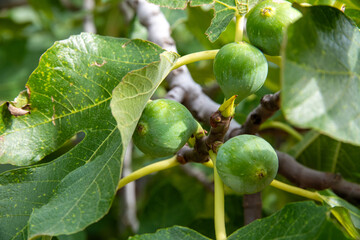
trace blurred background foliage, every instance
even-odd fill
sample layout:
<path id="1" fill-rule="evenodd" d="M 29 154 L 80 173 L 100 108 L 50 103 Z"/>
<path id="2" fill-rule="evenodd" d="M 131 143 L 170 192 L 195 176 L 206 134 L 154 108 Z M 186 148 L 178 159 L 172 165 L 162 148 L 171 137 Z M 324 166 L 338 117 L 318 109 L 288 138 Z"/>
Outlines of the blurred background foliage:
<path id="1" fill-rule="evenodd" d="M 147 38 L 146 29 L 142 26 L 131 8 L 126 2 L 117 0 L 96 0 L 92 11 L 85 10 L 83 6 L 83 0 L 1 0 L 0 5 L 0 102 L 13 100 L 20 91 L 24 90 L 27 79 L 36 67 L 42 54 L 57 41 L 84 31 L 84 17 L 89 14 L 93 15 L 97 34 L 116 37 L 135 38 Z M 174 225 L 188 226 L 204 234 L 213 233 L 213 193 L 194 177 L 188 174 L 184 168 L 177 168 L 146 177 L 138 181 L 136 186 L 137 206 L 137 216 L 140 223 L 138 233 L 153 232 L 157 229 Z M 176 42 L 178 50 L 181 55 L 204 50 L 216 49 L 234 40 L 234 23 L 230 24 L 227 29 L 216 42 L 211 43 L 204 34 L 209 25 L 214 13 L 210 5 L 180 10 L 161 9 L 171 25 L 172 35 Z M 59 240 L 72 239 L 80 240 L 85 239 L 125 239 L 134 233 L 124 216 L 124 192 L 122 189 L 116 197 L 113 205 L 108 215 L 82 232 L 69 236 L 58 236 Z M 275 64 L 270 64 L 268 78 L 263 88 L 237 106 L 235 119 L 240 123 L 244 122 L 247 116 L 259 103 L 262 95 L 280 90 L 279 69 Z M 201 61 L 188 66 L 195 81 L 202 85 L 205 93 L 220 104 L 223 100 L 223 96 L 215 81 L 212 71 L 212 61 Z M 243 225 L 242 197 L 227 188 L 226 205 L 226 217 L 227 229 L 229 234 Z M 263 193 L 263 215 L 267 216 L 282 208 L 287 202 L 300 199 L 297 197 L 268 187 Z M 267 129 L 260 133 L 278 149 L 287 150 L 295 144 L 296 140 L 281 130 Z M 132 167 L 135 170 L 155 161 L 134 148 Z M 47 157 L 44 162 L 50 161 L 68 150 L 81 140 L 81 135 L 74 138 L 61 149 Z M 208 182 L 212 182 L 212 171 L 201 166 L 195 166 L 195 169 L 203 174 Z M 167 84 L 163 83 L 155 94 L 156 98 L 163 97 L 167 90 Z M 271 119 L 283 121 L 281 111 Z M 12 167 L 8 165 L 1 165 L 0 172 L 4 172 Z M 274 139 L 274 131 L 278 131 Z M 206 234 L 210 237 L 215 236 Z"/>

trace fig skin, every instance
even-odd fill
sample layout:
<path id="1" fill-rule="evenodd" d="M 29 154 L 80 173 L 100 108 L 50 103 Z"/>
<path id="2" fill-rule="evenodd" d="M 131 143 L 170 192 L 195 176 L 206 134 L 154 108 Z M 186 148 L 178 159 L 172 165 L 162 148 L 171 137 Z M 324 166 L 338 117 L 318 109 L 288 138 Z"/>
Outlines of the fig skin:
<path id="1" fill-rule="evenodd" d="M 233 42 L 222 47 L 217 54 L 214 60 L 214 74 L 217 81 L 226 98 L 228 99 L 234 95 L 238 95 L 235 102 L 237 104 L 242 100 L 259 90 L 266 80 L 268 69 L 268 64 L 266 59 L 262 52 L 255 47 L 245 42 Z"/>
<path id="2" fill-rule="evenodd" d="M 285 1 L 281 0 L 266 0 L 261 2 L 251 9 L 247 15 L 246 31 L 251 44 L 252 44 L 261 50 L 266 54 L 273 56 L 277 56 L 281 54 L 280 53 L 281 46 L 283 39 L 287 26 L 299 19 L 302 15 L 298 10 L 292 7 L 290 2 Z"/>
<path id="3" fill-rule="evenodd" d="M 133 139 L 134 143 L 141 151 L 154 157 L 163 157 L 173 155 L 182 147 L 184 146 L 187 141 L 196 130 L 198 126 L 196 121 L 186 107 L 176 101 L 165 99 L 159 99 L 147 103 L 133 135 Z"/>
<path id="4" fill-rule="evenodd" d="M 278 170 L 278 160 L 276 152 L 268 142 L 261 138 L 253 135 L 239 135 L 229 140 L 222 145 L 217 153 L 216 166 L 219 175 L 225 185 L 226 185 L 235 191 L 244 194 L 250 194 L 258 192 L 262 190 L 272 182 L 276 175 Z"/>

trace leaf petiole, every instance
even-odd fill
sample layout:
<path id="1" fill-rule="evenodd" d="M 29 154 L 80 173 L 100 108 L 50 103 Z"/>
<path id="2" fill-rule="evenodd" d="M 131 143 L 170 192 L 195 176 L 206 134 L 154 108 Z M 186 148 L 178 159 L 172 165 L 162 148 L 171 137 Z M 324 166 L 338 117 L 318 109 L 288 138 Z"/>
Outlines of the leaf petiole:
<path id="1" fill-rule="evenodd" d="M 241 42 L 243 38 L 244 19 L 244 16 L 240 15 L 239 13 L 236 17 L 236 25 L 235 38 L 235 42 Z"/>
<path id="2" fill-rule="evenodd" d="M 283 67 L 281 66 L 282 64 L 282 57 L 280 56 L 272 56 L 265 54 L 263 55 L 266 57 L 267 61 L 271 62 L 279 66 L 279 67 Z"/>
<path id="3" fill-rule="evenodd" d="M 282 122 L 276 121 L 270 121 L 264 123 L 260 126 L 260 130 L 266 129 L 269 128 L 275 128 L 280 129 L 284 131 L 295 138 L 300 141 L 303 139 L 303 136 L 290 126 Z"/>
<path id="4" fill-rule="evenodd" d="M 274 187 L 290 193 L 311 199 L 317 201 L 323 202 L 323 201 L 319 194 L 316 192 L 309 191 L 304 189 L 293 186 L 290 185 L 274 179 L 270 184 L 270 185 Z M 205 162 L 207 163 L 203 163 L 203 165 L 212 168 L 214 168 L 214 164 L 211 162 Z"/>
<path id="5" fill-rule="evenodd" d="M 177 160 L 175 155 L 174 156 L 170 158 L 165 160 L 160 161 L 142 168 L 135 171 L 130 174 L 131 175 L 126 176 L 119 181 L 117 188 L 117 190 L 121 189 L 123 187 L 127 184 L 140 178 L 152 173 L 170 168 L 174 167 L 180 164 Z"/>
<path id="6" fill-rule="evenodd" d="M 314 192 L 303 189 L 293 186 L 289 185 L 274 179 L 270 184 L 270 185 L 274 187 L 290 193 L 291 193 L 304 197 L 317 201 L 321 202 L 323 201 L 322 199 L 317 192 Z"/>
<path id="7" fill-rule="evenodd" d="M 214 170 L 214 220 L 215 230 L 216 240 L 226 240 L 227 236 L 226 235 L 225 221 L 224 204 L 224 186 L 222 181 L 216 170 L 216 165 L 213 164 Z M 216 154 L 211 150 L 208 152 L 213 163 L 217 162 L 216 161 Z"/>
<path id="8" fill-rule="evenodd" d="M 193 53 L 183 56 L 178 59 L 174 65 L 171 70 L 177 69 L 178 68 L 184 65 L 199 61 L 204 60 L 209 60 L 214 59 L 216 55 L 219 50 L 207 50 L 209 51 L 204 51 Z"/>

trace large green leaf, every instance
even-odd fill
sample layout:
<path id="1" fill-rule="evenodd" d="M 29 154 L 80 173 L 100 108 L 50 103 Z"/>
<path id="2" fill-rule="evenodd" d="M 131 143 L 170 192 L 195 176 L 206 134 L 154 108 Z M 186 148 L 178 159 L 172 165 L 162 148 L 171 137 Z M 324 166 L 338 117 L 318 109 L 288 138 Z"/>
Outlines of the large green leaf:
<path id="1" fill-rule="evenodd" d="M 336 195 L 329 190 L 325 190 L 320 192 L 320 196 L 329 207 L 331 207 L 331 212 L 344 227 L 352 237 L 356 239 L 360 239 L 360 210 L 351 204 Z"/>
<path id="2" fill-rule="evenodd" d="M 148 2 L 164 7 L 166 7 L 176 9 L 182 9 L 186 8 L 187 4 L 190 3 L 192 7 L 193 6 L 198 6 L 206 4 L 210 4 L 215 1 L 213 0 L 148 0 Z"/>
<path id="3" fill-rule="evenodd" d="M 178 54 L 171 52 L 165 52 L 160 55 L 160 61 L 155 62 L 142 69 L 135 71 L 129 73 L 113 91 L 113 98 L 111 102 L 111 108 L 113 115 L 115 118 L 122 137 L 123 143 L 126 147 L 130 140 L 134 131 L 138 121 L 146 104 L 164 78 L 167 76 L 179 56 Z"/>
<path id="4" fill-rule="evenodd" d="M 325 134 L 342 141 L 359 145 L 360 141 L 360 96 L 360 64 L 359 60 L 360 54 L 360 31 L 340 10 L 325 6 L 316 6 L 312 7 L 302 8 L 303 17 L 288 28 L 286 45 L 283 54 L 283 72 L 282 109 L 287 119 L 296 126 L 314 128 Z"/>
<path id="5" fill-rule="evenodd" d="M 360 2 L 357 0 L 289 0 L 290 2 L 303 3 L 307 3 L 313 5 L 329 5 L 329 6 L 345 4 L 345 8 L 351 7 L 350 8 L 360 9 Z"/>
<path id="6" fill-rule="evenodd" d="M 337 227 L 333 222 L 328 219 L 328 208 L 323 206 L 317 206 L 312 202 L 298 202 L 286 205 L 282 210 L 266 218 L 257 220 L 233 233 L 228 239 L 231 240 L 240 240 L 244 239 L 249 240 L 265 239 L 269 240 L 274 239 L 281 239 L 296 240 L 309 239 L 313 240 L 318 239 L 325 239 L 329 240 L 348 239 Z"/>
<path id="7" fill-rule="evenodd" d="M 41 235 L 55 235 L 75 233 L 101 218 L 109 209 L 116 190 L 121 171 L 121 158 L 124 148 L 121 136 L 111 112 L 110 105 L 113 89 L 129 71 L 141 68 L 159 59 L 159 54 L 164 51 L 155 44 L 141 40 L 118 39 L 90 34 L 83 34 L 55 43 L 42 57 L 38 67 L 31 76 L 27 85 L 31 93 L 30 100 L 31 114 L 14 118 L 8 111 L 6 105 L 2 105 L 0 122 L 1 140 L 0 152 L 2 161 L 18 164 L 27 164 L 35 162 L 61 146 L 64 142 L 80 131 L 85 133 L 85 139 L 68 152 L 50 163 L 9 171 L 0 175 L 0 239 L 24 239 Z M 123 125 L 129 125 L 132 119 L 128 119 Z M 137 104 L 129 99 L 127 105 Z"/>
<path id="8" fill-rule="evenodd" d="M 192 36 L 196 38 L 201 44 L 205 49 L 203 50 L 214 49 L 218 49 L 227 43 L 234 41 L 235 24 L 229 24 L 226 30 L 218 39 L 218 40 L 213 43 L 211 43 L 204 33 L 207 29 L 209 27 L 209 23 L 213 17 L 213 10 L 208 10 L 206 11 L 200 7 L 195 8 L 188 8 L 188 18 L 186 22 L 187 27 L 192 34 Z M 209 76 L 211 73 L 213 79 L 212 71 L 208 71 Z"/>
<path id="9" fill-rule="evenodd" d="M 295 145 L 289 153 L 297 159 L 298 161 L 311 168 L 322 171 L 336 173 L 341 173 L 341 176 L 348 180 L 360 183 L 360 168 L 359 159 L 360 147 L 353 145 L 341 142 L 321 134 L 315 131 L 311 131 L 305 135 L 302 141 Z"/>
<path id="10" fill-rule="evenodd" d="M 38 161 L 48 154 L 59 148 L 63 143 L 80 131 L 88 129 L 106 128 L 106 125 L 113 126 L 108 122 L 111 117 L 97 118 L 103 112 L 110 113 L 108 107 L 112 96 L 111 92 L 125 74 L 129 71 L 146 66 L 149 63 L 158 59 L 158 55 L 162 50 L 158 47 L 145 41 L 138 40 L 132 41 L 100 37 L 93 35 L 83 34 L 57 43 L 42 56 L 38 67 L 31 76 L 27 84 L 30 95 L 30 101 L 31 113 L 20 117 L 11 116 L 5 105 L 1 106 L 0 125 L 0 163 L 9 163 L 15 165 L 28 165 Z"/>
<path id="11" fill-rule="evenodd" d="M 230 22 L 233 20 L 236 15 L 244 16 L 249 10 L 257 4 L 261 0 L 217 0 L 214 4 L 214 9 L 215 15 L 211 22 L 211 24 L 206 32 L 210 41 L 213 42 L 219 38 L 221 33 L 225 31 Z"/>
<path id="12" fill-rule="evenodd" d="M 356 22 L 356 23 L 359 28 L 360 16 L 360 1 L 356 0 L 352 1 L 353 0 L 294 0 L 290 0 L 290 2 L 303 3 L 307 3 L 313 5 L 321 5 L 336 6 L 337 8 L 341 8 L 343 3 L 345 7 L 345 9 L 344 13 L 349 17 Z"/>
<path id="13" fill-rule="evenodd" d="M 206 33 L 207 34 L 210 41 L 213 42 L 218 39 L 221 33 L 225 30 L 228 25 L 233 19 L 237 13 L 235 1 L 233 0 L 222 0 L 220 1 L 215 1 L 214 8 L 215 15 L 211 22 L 211 24 L 207 30 Z"/>
<path id="14" fill-rule="evenodd" d="M 360 27 L 360 7 L 359 9 L 347 8 L 345 10 L 345 14 L 351 18 L 353 20 L 354 20 L 358 27 Z"/>
<path id="15" fill-rule="evenodd" d="M 131 240 L 151 240 L 155 239 L 160 240 L 208 240 L 210 239 L 206 237 L 195 231 L 188 228 L 178 226 L 174 226 L 174 227 L 163 229 L 161 229 L 154 233 L 150 234 L 136 235 L 132 237 L 128 238 Z"/>

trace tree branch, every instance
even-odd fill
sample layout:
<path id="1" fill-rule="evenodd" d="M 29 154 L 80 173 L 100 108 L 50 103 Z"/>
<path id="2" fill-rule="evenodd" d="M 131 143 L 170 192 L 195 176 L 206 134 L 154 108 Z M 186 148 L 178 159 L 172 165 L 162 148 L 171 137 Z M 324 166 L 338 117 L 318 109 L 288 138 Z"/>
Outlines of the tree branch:
<path id="1" fill-rule="evenodd" d="M 262 215 L 262 207 L 261 192 L 260 192 L 252 194 L 246 195 L 243 196 L 244 220 L 244 225 L 246 225 L 257 219 L 260 219 Z"/>
<path id="2" fill-rule="evenodd" d="M 233 131 L 229 131 L 228 138 L 243 134 L 255 134 L 259 131 L 260 125 L 268 119 L 276 112 L 280 109 L 280 91 L 274 94 L 270 94 L 263 96 L 259 105 L 248 115 L 246 120 L 244 124 L 240 127 L 232 130 Z"/>
<path id="3" fill-rule="evenodd" d="M 312 188 L 318 190 L 322 190 L 330 188 L 337 194 L 341 196 L 349 201 L 359 204 L 360 202 L 360 186 L 355 183 L 349 182 L 344 179 L 338 174 L 319 171 L 306 167 L 299 163 L 291 156 L 285 153 L 277 151 L 279 162 L 279 168 L 278 173 L 284 176 L 290 181 L 298 186 L 302 188 Z"/>
<path id="4" fill-rule="evenodd" d="M 83 26 L 84 32 L 96 33 L 96 28 L 95 26 L 93 13 L 95 5 L 95 1 L 93 0 L 84 0 L 83 3 L 83 8 L 86 12 L 86 15 L 84 19 Z"/>
<path id="5" fill-rule="evenodd" d="M 9 8 L 11 8 L 19 6 L 28 4 L 27 0 L 1 0 L 0 3 L 0 9 Z"/>
<path id="6" fill-rule="evenodd" d="M 136 215 L 137 210 L 136 203 L 136 187 L 135 182 L 131 182 L 124 186 L 124 191 L 123 191 L 125 203 L 125 212 L 123 216 L 123 221 L 131 228 L 133 232 L 137 232 L 137 231 L 139 227 L 139 222 Z M 129 144 L 125 154 L 123 165 L 123 176 L 127 176 L 127 175 L 131 174 L 132 170 L 131 166 L 132 158 L 133 145 L 132 140 Z"/>

